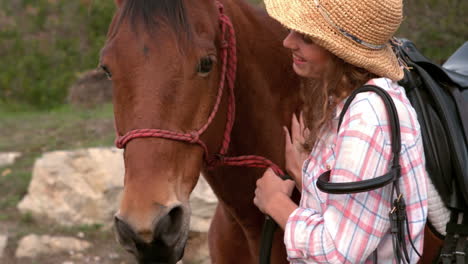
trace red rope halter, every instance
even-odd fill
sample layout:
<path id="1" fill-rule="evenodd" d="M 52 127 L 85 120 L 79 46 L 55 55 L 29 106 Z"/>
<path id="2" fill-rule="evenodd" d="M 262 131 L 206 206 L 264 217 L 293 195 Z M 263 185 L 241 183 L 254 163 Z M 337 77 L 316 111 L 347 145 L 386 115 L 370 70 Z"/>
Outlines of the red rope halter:
<path id="1" fill-rule="evenodd" d="M 211 113 L 208 118 L 206 124 L 199 129 L 188 133 L 179 132 L 160 129 L 141 129 L 131 130 L 122 136 L 118 136 L 115 143 L 118 148 L 124 148 L 127 143 L 133 139 L 138 138 L 155 137 L 187 142 L 193 144 L 198 144 L 203 148 L 205 161 L 208 168 L 224 165 L 235 166 L 257 167 L 264 168 L 270 167 L 279 175 L 284 175 L 283 171 L 275 164 L 271 161 L 264 157 L 254 155 L 250 155 L 234 157 L 225 157 L 230 143 L 230 137 L 235 117 L 235 102 L 234 87 L 237 63 L 235 32 L 231 20 L 224 13 L 224 7 L 220 2 L 216 1 L 219 11 L 219 17 L 221 32 L 221 50 L 220 59 L 222 62 L 222 69 L 220 83 L 218 89 L 216 101 Z M 210 158 L 208 149 L 206 144 L 199 138 L 207 129 L 212 122 L 218 111 L 226 81 L 228 85 L 228 103 L 227 120 L 223 137 L 222 145 L 218 153 Z"/>

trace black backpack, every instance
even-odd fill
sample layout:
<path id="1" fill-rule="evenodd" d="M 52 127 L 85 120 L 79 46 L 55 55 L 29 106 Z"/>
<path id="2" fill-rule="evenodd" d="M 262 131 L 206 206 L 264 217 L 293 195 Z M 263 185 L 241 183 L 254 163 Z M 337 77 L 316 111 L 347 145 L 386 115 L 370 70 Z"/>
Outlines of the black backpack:
<path id="1" fill-rule="evenodd" d="M 451 210 L 451 218 L 446 227 L 446 233 L 443 245 L 437 263 L 468 263 L 468 217 L 464 217 L 468 212 L 468 75 L 468 42 L 458 49 L 441 67 L 433 63 L 421 54 L 412 42 L 401 38 L 401 45 L 395 45 L 396 52 L 408 67 L 403 80 L 399 82 L 405 89 L 408 97 L 417 114 L 420 125 L 426 161 L 426 167 L 428 174 L 446 206 Z M 432 232 L 441 237 L 434 228 L 430 228 Z"/>
<path id="2" fill-rule="evenodd" d="M 400 83 L 405 89 L 409 100 L 416 111 L 421 128 L 426 160 L 426 168 L 431 179 L 447 207 L 461 211 L 468 211 L 468 150 L 467 146 L 468 140 L 468 41 L 453 54 L 442 67 L 435 64 L 422 55 L 411 41 L 401 38 L 401 45 L 395 47 L 398 54 L 410 69 L 405 71 L 405 77 Z"/>

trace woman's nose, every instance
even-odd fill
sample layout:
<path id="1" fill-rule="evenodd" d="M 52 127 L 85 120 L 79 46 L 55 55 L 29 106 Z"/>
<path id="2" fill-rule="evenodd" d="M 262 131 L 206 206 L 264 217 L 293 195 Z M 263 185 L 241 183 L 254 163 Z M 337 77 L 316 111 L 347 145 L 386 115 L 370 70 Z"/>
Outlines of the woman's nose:
<path id="1" fill-rule="evenodd" d="M 297 37 L 295 36 L 295 32 L 291 30 L 284 40 L 283 41 L 283 46 L 289 49 L 294 50 L 298 49 L 297 41 Z"/>

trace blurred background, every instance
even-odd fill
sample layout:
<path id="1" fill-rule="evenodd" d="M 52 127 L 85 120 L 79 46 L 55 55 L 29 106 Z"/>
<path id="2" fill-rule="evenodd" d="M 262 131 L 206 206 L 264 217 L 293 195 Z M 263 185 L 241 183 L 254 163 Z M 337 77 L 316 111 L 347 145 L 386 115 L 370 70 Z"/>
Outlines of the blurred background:
<path id="1" fill-rule="evenodd" d="M 18 209 L 18 205 L 27 194 L 35 162 L 46 153 L 59 150 L 71 150 L 112 146 L 114 138 L 110 83 L 100 71 L 96 70 L 100 49 L 104 43 L 108 26 L 114 11 L 114 2 L 110 0 L 80 0 L 70 1 L 48 0 L 0 0 L 0 154 L 5 154 L 0 159 L 0 263 L 12 264 L 41 263 L 133 263 L 131 258 L 114 242 L 112 231 L 103 224 L 86 221 L 77 221 L 70 225 L 61 225 L 54 221 L 38 219 L 33 213 Z M 468 0 L 405 0 L 405 20 L 396 36 L 411 39 L 423 54 L 435 62 L 442 63 L 461 45 L 468 40 Z M 90 242 L 92 246 L 80 251 L 78 247 L 56 252 L 49 248 L 49 255 L 40 253 L 32 257 L 17 257 L 20 240 L 30 234 L 73 237 Z M 255 4 L 262 7 L 261 1 L 251 0 Z M 191 263 L 202 263 L 199 258 Z M 197 243 L 204 243 L 202 238 Z"/>

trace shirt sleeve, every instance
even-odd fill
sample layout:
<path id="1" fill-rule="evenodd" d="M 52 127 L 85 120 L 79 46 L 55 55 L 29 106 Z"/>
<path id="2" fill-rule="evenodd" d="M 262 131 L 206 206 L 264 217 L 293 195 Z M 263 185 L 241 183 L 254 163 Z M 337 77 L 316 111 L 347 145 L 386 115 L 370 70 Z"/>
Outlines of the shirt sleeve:
<path id="1" fill-rule="evenodd" d="M 372 191 L 354 194 L 326 194 L 317 189 L 314 181 L 309 192 L 315 193 L 320 201 L 320 208 L 306 208 L 300 207 L 291 214 L 286 225 L 284 237 L 289 259 L 292 263 L 360 263 L 364 262 L 378 246 L 383 236 L 388 232 L 390 224 L 388 214 L 390 210 L 391 189 L 390 185 Z M 383 175 L 388 171 L 391 158 L 391 151 L 388 128 L 385 121 L 373 122 L 380 119 L 366 102 L 351 104 L 350 111 L 346 114 L 336 140 L 334 149 L 335 163 L 332 167 L 330 182 L 348 182 L 369 179 Z M 317 178 L 318 174 L 310 176 Z"/>

